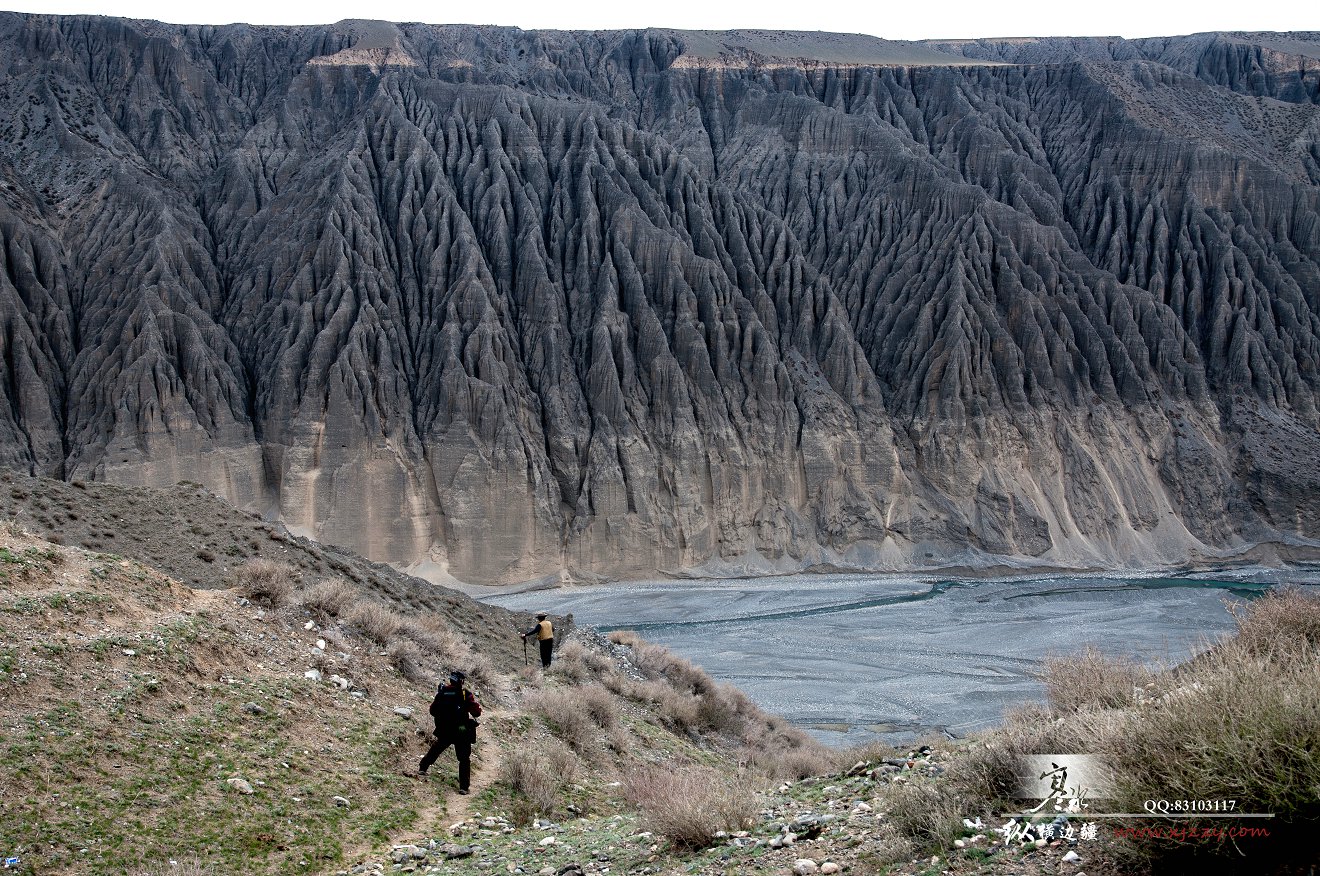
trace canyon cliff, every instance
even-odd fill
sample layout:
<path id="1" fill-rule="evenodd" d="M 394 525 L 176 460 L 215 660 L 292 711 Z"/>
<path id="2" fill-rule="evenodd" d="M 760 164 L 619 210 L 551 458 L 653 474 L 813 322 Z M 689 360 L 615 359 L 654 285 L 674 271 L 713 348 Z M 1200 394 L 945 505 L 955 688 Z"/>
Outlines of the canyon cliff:
<path id="1" fill-rule="evenodd" d="M 958 566 L 1153 567 L 1247 556 L 1320 554 L 1320 33 L 906 43 L 823 33 L 563 32 L 355 21 L 310 27 L 180 26 L 141 21 L 0 13 L 0 464 L 35 475 L 156 486 L 189 479 L 294 531 L 439 580 L 477 584 L 808 568 L 911 569 Z"/>

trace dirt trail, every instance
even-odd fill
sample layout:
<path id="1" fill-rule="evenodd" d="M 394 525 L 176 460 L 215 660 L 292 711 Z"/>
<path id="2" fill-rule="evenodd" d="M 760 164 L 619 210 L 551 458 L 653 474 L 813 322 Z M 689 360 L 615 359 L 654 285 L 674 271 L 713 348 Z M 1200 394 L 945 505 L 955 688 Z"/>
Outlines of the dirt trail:
<path id="1" fill-rule="evenodd" d="M 469 817 L 475 799 L 497 779 L 504 757 L 503 748 L 492 736 L 480 736 L 472 751 L 472 770 L 469 796 L 459 794 L 453 781 L 456 767 L 452 748 L 446 750 L 427 776 L 418 780 L 429 784 L 434 793 L 427 795 L 425 804 L 418 808 L 417 819 L 411 826 L 396 830 L 387 838 L 390 845 L 414 843 L 424 838 L 439 838 L 446 833 L 448 827 Z M 417 761 L 433 739 L 428 734 L 423 745 L 404 756 L 411 759 L 405 767 L 410 775 L 416 775 Z M 488 706 L 483 712 L 483 721 L 492 727 L 504 716 L 504 711 Z"/>

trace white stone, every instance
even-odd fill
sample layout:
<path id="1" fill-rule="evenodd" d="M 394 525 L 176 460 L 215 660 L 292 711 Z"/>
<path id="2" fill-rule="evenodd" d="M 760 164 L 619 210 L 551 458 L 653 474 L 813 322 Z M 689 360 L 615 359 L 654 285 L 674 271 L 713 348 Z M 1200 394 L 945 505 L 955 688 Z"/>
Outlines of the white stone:
<path id="1" fill-rule="evenodd" d="M 305 678 L 318 682 L 322 680 L 323 676 L 319 669 L 314 668 L 307 670 L 304 674 Z"/>
<path id="2" fill-rule="evenodd" d="M 413 715 L 413 710 L 408 707 L 397 707 L 393 709 L 393 713 L 398 716 L 404 718 L 411 718 Z"/>
<path id="3" fill-rule="evenodd" d="M 316 627 L 315 621 L 310 620 L 305 623 L 303 627 L 305 631 L 310 631 Z"/>
<path id="4" fill-rule="evenodd" d="M 340 795 L 336 795 L 332 798 L 334 805 L 341 807 L 348 807 L 350 803 L 349 799 Z"/>
<path id="5" fill-rule="evenodd" d="M 1070 851 L 1061 859 L 1065 863 L 1080 863 L 1082 859 L 1075 851 Z"/>
<path id="6" fill-rule="evenodd" d="M 254 794 L 254 788 L 248 781 L 240 777 L 233 777 L 227 780 L 227 784 L 240 793 L 246 795 L 250 795 Z"/>
<path id="7" fill-rule="evenodd" d="M 824 876 L 831 876 L 840 872 L 841 868 L 839 864 L 829 861 L 822 863 L 820 869 L 820 873 Z"/>
<path id="8" fill-rule="evenodd" d="M 554 836 L 547 836 L 543 838 L 538 842 L 539 846 L 545 847 L 556 844 L 557 840 Z"/>
<path id="9" fill-rule="evenodd" d="M 327 642 L 323 639 L 318 639 L 316 643 L 316 648 L 322 651 L 327 647 Z"/>
<path id="10" fill-rule="evenodd" d="M 793 864 L 792 871 L 796 876 L 811 876 L 818 873 L 820 869 L 816 862 L 810 859 L 799 859 Z"/>

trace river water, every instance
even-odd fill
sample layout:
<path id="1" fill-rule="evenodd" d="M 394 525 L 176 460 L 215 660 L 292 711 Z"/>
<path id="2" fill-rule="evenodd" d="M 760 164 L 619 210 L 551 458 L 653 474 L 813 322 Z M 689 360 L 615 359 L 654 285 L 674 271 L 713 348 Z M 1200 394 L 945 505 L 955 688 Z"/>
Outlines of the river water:
<path id="1" fill-rule="evenodd" d="M 1181 661 L 1233 627 L 1229 606 L 1264 592 L 1280 574 L 1271 570 L 1202 577 L 1054 577 L 962 581 L 891 575 L 802 575 L 753 579 L 646 582 L 522 593 L 487 599 L 510 608 L 574 614 L 576 622 L 606 630 L 629 629 L 697 663 L 717 679 L 735 684 L 766 710 L 781 715 L 831 745 L 845 745 L 881 737 L 897 743 L 931 731 L 961 736 L 997 723 L 1007 707 L 1044 699 L 1043 686 L 1036 676 L 1046 658 L 1076 652 L 1087 646 L 1157 665 Z"/>

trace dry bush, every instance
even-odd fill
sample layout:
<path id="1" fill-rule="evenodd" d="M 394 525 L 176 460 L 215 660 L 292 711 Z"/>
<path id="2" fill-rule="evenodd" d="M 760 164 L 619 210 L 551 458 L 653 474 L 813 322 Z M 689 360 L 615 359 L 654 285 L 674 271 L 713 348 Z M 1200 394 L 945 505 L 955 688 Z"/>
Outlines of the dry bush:
<path id="1" fill-rule="evenodd" d="M 1046 661 L 1042 677 L 1045 683 L 1048 705 L 1057 713 L 1076 712 L 1088 708 L 1118 708 L 1134 702 L 1134 691 L 1144 686 L 1152 677 L 1151 672 L 1134 661 L 1104 655 L 1097 649 L 1090 647 L 1073 656 L 1051 658 Z"/>
<path id="2" fill-rule="evenodd" d="M 828 749 L 813 740 L 803 743 L 796 744 L 780 736 L 772 735 L 759 739 L 754 745 L 746 745 L 738 752 L 738 758 L 752 774 L 772 782 L 793 781 L 834 772 L 836 761 Z"/>
<path id="3" fill-rule="evenodd" d="M 696 719 L 698 726 L 704 730 L 727 733 L 736 733 L 741 731 L 754 713 L 754 707 L 743 693 L 729 684 L 716 685 L 708 692 L 698 698 Z"/>
<path id="4" fill-rule="evenodd" d="M 433 655 L 446 664 L 461 665 L 470 662 L 473 657 L 473 651 L 466 641 L 436 618 L 429 616 L 421 621 L 411 618 L 401 618 L 399 625 L 394 632 L 395 637 L 407 639 L 414 643 L 425 653 Z"/>
<path id="5" fill-rule="evenodd" d="M 235 570 L 238 591 L 252 602 L 272 608 L 277 608 L 286 605 L 299 579 L 297 571 L 288 564 L 262 559 L 255 559 L 247 562 Z"/>
<path id="6" fill-rule="evenodd" d="M 834 772 L 839 755 L 820 743 L 803 731 L 791 725 L 779 716 L 766 715 L 758 711 L 744 723 L 742 734 L 743 745 L 738 758 L 754 773 L 772 781 L 795 780 Z"/>
<path id="7" fill-rule="evenodd" d="M 321 580 L 298 594 L 297 600 L 306 608 L 326 618 L 338 618 L 358 597 L 358 590 L 341 579 L 330 578 Z"/>
<path id="8" fill-rule="evenodd" d="M 525 707 L 543 718 L 553 733 L 577 752 L 585 751 L 599 736 L 599 729 L 579 701 L 560 692 L 542 690 L 529 693 L 524 700 Z"/>
<path id="9" fill-rule="evenodd" d="M 978 809 L 1017 808 L 1010 805 L 1019 780 L 1021 759 L 1019 755 L 1027 752 L 999 738 L 992 737 L 975 740 L 951 762 L 947 774 L 951 785 L 976 802 Z"/>
<path id="10" fill-rule="evenodd" d="M 693 694 L 678 691 L 664 682 L 657 681 L 648 686 L 649 697 L 662 721 L 676 731 L 685 732 L 693 730 L 699 726 L 699 706 L 700 698 Z"/>
<path id="11" fill-rule="evenodd" d="M 499 677 L 486 657 L 476 652 L 464 638 L 449 627 L 442 616 L 435 614 L 426 614 L 417 619 L 403 617 L 395 631 L 395 636 L 409 639 L 439 663 L 462 669 L 474 685 L 490 688 L 498 685 Z"/>
<path id="12" fill-rule="evenodd" d="M 943 852 L 952 847 L 954 841 L 963 835 L 962 819 L 966 815 L 956 795 L 927 782 L 913 782 L 888 786 L 885 791 L 885 807 L 890 823 L 898 833 L 922 850 Z"/>
<path id="13" fill-rule="evenodd" d="M 1232 640 L 1233 646 L 1248 654 L 1270 658 L 1277 656 L 1286 657 L 1313 654 L 1320 649 L 1320 599 L 1294 587 L 1273 591 L 1245 605 L 1230 605 L 1229 609 L 1237 625 L 1237 631 Z"/>
<path id="14" fill-rule="evenodd" d="M 875 739 L 842 750 L 839 754 L 839 762 L 844 769 L 857 762 L 872 763 L 888 758 L 896 758 L 903 752 L 888 743 Z"/>
<path id="15" fill-rule="evenodd" d="M 504 690 L 503 678 L 486 656 L 473 652 L 460 666 L 467 675 L 470 686 L 489 690 Z"/>
<path id="16" fill-rule="evenodd" d="M 632 645 L 633 662 L 647 678 L 656 679 L 663 678 L 676 690 L 702 695 L 712 692 L 715 688 L 715 682 L 703 670 L 684 658 L 678 656 L 661 646 L 642 642 Z"/>
<path id="17" fill-rule="evenodd" d="M 592 685 L 576 691 L 572 695 L 582 710 L 601 730 L 611 730 L 617 725 L 618 719 L 617 708 L 613 697 L 602 685 Z"/>
<path id="18" fill-rule="evenodd" d="M 406 680 L 415 683 L 422 683 L 430 680 L 431 673 L 427 671 L 425 656 L 420 648 L 410 640 L 397 638 L 390 641 L 386 649 L 387 656 L 391 665 L 395 667 Z"/>
<path id="19" fill-rule="evenodd" d="M 343 619 L 363 636 L 380 645 L 386 645 L 403 623 L 404 619 L 401 615 L 381 602 L 371 599 L 362 599 L 351 605 Z"/>
<path id="20" fill-rule="evenodd" d="M 1140 811 L 1145 799 L 1236 800 L 1236 811 L 1276 813 L 1269 823 L 1270 841 L 1250 845 L 1253 873 L 1299 873 L 1315 859 L 1311 838 L 1320 826 L 1320 809 L 1315 802 L 1320 791 L 1320 671 L 1320 600 L 1297 590 L 1265 595 L 1244 609 L 1235 609 L 1238 632 L 1171 671 L 1155 676 L 1140 698 L 1052 696 L 1053 710 L 1021 708 L 950 767 L 950 785 L 986 802 L 1003 798 L 1015 754 L 1077 751 L 1097 754 L 1113 775 L 1112 798 L 1105 804 L 1119 811 Z M 1147 836 L 1140 844 L 1117 845 L 1130 868 L 1166 872 L 1225 872 L 1241 865 L 1239 844 L 1218 840 L 1161 840 Z M 1219 827 L 1219 821 L 1188 819 L 1187 828 Z M 1070 690 L 1074 681 L 1057 682 L 1053 690 Z M 1066 672 L 1066 660 L 1056 668 Z"/>
<path id="21" fill-rule="evenodd" d="M 612 643 L 628 647 L 632 647 L 642 641 L 638 635 L 634 632 L 629 630 L 614 630 L 607 634 L 607 639 Z"/>
<path id="22" fill-rule="evenodd" d="M 557 650 L 550 672 L 573 684 L 578 685 L 602 679 L 610 675 L 618 675 L 613 663 L 607 658 L 575 641 L 568 641 Z"/>
<path id="23" fill-rule="evenodd" d="M 601 676 L 600 681 L 610 691 L 619 696 L 636 701 L 642 701 L 646 698 L 638 693 L 637 683 L 622 672 L 612 671 Z"/>
<path id="24" fill-rule="evenodd" d="M 564 788 L 576 778 L 580 765 L 576 755 L 558 740 L 543 740 L 521 757 L 507 757 L 501 762 L 499 778 L 518 796 L 514 807 L 515 823 L 528 823 L 534 815 L 552 813 L 562 794 Z"/>
<path id="25" fill-rule="evenodd" d="M 551 668 L 551 672 L 572 684 L 581 684 L 591 678 L 592 674 L 585 660 L 586 649 L 577 642 L 566 643 L 559 648 Z"/>
<path id="26" fill-rule="evenodd" d="M 641 812 L 643 824 L 650 830 L 664 836 L 676 846 L 695 849 L 712 845 L 716 832 L 741 830 L 751 825 L 758 812 L 756 797 L 721 772 L 707 767 L 685 767 L 676 769 L 671 765 L 643 765 L 624 775 L 624 790 L 629 802 Z"/>
<path id="27" fill-rule="evenodd" d="M 1269 647 L 1273 660 L 1250 654 L 1261 642 L 1223 648 L 1200 660 L 1195 670 L 1181 678 L 1182 684 L 1158 699 L 1136 707 L 1126 721 L 1116 722 L 1102 741 L 1101 754 L 1115 774 L 1117 805 L 1140 806 L 1147 799 L 1235 799 L 1238 811 L 1275 813 L 1279 818 L 1270 821 L 1271 843 L 1253 846 L 1253 862 L 1260 864 L 1259 872 L 1302 865 L 1313 853 L 1306 839 L 1320 827 L 1320 756 L 1316 756 L 1320 737 L 1320 651 L 1295 641 Z M 1143 845 L 1157 859 L 1160 870 L 1170 869 L 1195 851 L 1229 855 L 1232 843 L 1212 842 L 1208 850 L 1193 842 Z M 1212 826 L 1213 822 L 1191 821 L 1196 827 Z M 1291 659 L 1276 658 L 1294 648 Z"/>

